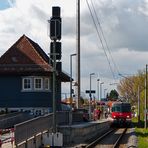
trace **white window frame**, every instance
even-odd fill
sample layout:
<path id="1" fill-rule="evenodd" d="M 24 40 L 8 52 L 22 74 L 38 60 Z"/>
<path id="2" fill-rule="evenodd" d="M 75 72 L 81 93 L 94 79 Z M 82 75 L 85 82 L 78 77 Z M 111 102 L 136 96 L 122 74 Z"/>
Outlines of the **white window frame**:
<path id="1" fill-rule="evenodd" d="M 23 90 L 32 90 L 32 78 L 26 77 L 22 79 L 24 80 L 23 81 L 22 86 Z M 25 80 L 30 80 L 30 88 L 25 88 Z"/>
<path id="2" fill-rule="evenodd" d="M 38 91 L 50 91 L 50 78 L 46 77 L 42 77 L 38 76 L 39 77 L 33 76 L 29 76 L 27 77 L 22 77 L 22 91 L 27 91 L 25 92 L 30 91 L 28 92 L 33 91 L 31 92 Z M 25 82 L 26 80 L 30 80 L 28 81 L 30 84 L 29 83 L 30 87 L 31 88 L 25 88 L 26 85 L 27 87 L 27 81 L 25 86 Z M 37 78 L 38 79 L 41 81 L 37 83 L 39 83 L 40 84 L 36 84 L 37 82 Z M 38 88 L 36 87 L 37 85 L 41 87 Z"/>
<path id="3" fill-rule="evenodd" d="M 50 86 L 49 87 L 50 82 L 49 84 L 49 78 L 45 78 L 44 81 L 44 90 L 49 90 Z M 47 85 L 46 83 L 47 81 Z"/>
<path id="4" fill-rule="evenodd" d="M 43 78 L 39 77 L 35 77 L 34 80 L 34 90 L 43 90 Z M 40 88 L 36 88 L 36 81 L 37 79 L 41 80 L 41 87 Z"/>

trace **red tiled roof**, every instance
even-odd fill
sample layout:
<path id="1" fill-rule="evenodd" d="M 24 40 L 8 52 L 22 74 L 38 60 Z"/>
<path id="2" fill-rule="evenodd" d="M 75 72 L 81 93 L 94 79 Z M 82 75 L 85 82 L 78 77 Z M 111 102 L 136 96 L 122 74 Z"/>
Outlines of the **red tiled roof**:
<path id="1" fill-rule="evenodd" d="M 5 74 L 9 75 L 10 74 L 21 74 L 19 75 L 26 74 L 39 74 L 46 75 L 44 74 L 50 75 L 48 74 L 52 72 L 52 67 L 53 66 L 49 65 L 49 59 L 45 52 L 42 50 L 40 46 L 29 38 L 26 36 L 24 35 L 15 43 L 1 56 L 0 61 L 0 75 Z M 69 81 L 69 76 L 63 73 L 61 73 L 61 76 L 65 76 L 61 79 L 66 79 L 63 81 Z"/>
<path id="2" fill-rule="evenodd" d="M 41 50 L 43 54 L 43 51 L 39 46 L 38 44 L 34 42 L 30 39 L 24 35 L 13 45 L 1 56 L 0 61 L 0 73 L 2 73 L 7 72 L 7 73 L 28 71 L 28 72 L 35 71 L 46 71 L 51 72 L 52 67 L 48 64 L 44 57 L 46 55 L 45 53 L 43 57 L 41 54 Z M 36 48 L 37 47 L 39 48 Z"/>

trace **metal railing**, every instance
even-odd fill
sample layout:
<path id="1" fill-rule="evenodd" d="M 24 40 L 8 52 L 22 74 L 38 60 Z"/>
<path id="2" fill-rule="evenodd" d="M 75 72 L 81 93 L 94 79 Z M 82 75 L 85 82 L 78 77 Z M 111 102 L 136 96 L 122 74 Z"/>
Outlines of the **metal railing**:
<path id="1" fill-rule="evenodd" d="M 52 113 L 47 115 L 38 117 L 21 123 L 14 126 L 15 132 L 15 143 L 16 145 L 40 133 L 43 133 L 45 131 L 51 131 L 53 126 L 53 115 Z M 57 112 L 57 125 L 68 125 L 69 123 L 69 112 Z M 83 114 L 73 112 L 73 116 L 72 121 L 73 123 L 78 122 L 82 122 L 83 120 Z"/>

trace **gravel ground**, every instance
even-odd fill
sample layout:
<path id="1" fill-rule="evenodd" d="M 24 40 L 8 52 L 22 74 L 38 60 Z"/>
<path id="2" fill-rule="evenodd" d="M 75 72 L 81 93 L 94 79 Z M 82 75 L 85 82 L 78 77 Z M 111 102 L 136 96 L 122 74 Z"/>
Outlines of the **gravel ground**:
<path id="1" fill-rule="evenodd" d="M 138 146 L 138 139 L 135 133 L 135 128 L 130 128 L 130 134 L 131 134 L 128 141 L 127 148 L 137 148 Z"/>
<path id="2" fill-rule="evenodd" d="M 135 133 L 135 128 L 129 128 L 128 130 L 128 134 L 130 134 L 128 139 L 128 143 L 126 144 L 126 148 L 138 148 L 138 142 L 137 137 Z M 82 148 L 83 145 L 85 145 L 85 142 L 84 144 L 74 145 L 73 144 L 65 147 L 63 148 Z"/>

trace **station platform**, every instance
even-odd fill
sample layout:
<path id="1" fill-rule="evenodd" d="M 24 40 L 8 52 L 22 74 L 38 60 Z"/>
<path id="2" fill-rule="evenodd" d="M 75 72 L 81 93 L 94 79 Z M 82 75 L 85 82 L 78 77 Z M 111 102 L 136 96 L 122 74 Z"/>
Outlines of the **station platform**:
<path id="1" fill-rule="evenodd" d="M 59 126 L 58 128 L 58 132 L 64 133 L 63 134 L 63 138 L 64 148 L 69 147 L 74 147 L 76 145 L 80 144 L 85 143 L 92 138 L 96 136 L 98 136 L 106 132 L 110 127 L 110 123 L 108 119 L 101 119 L 101 120 L 86 122 L 78 123 L 78 124 L 76 123 L 71 125 L 67 125 Z"/>

